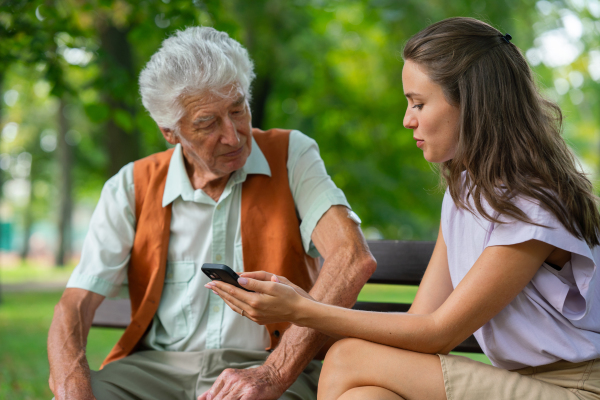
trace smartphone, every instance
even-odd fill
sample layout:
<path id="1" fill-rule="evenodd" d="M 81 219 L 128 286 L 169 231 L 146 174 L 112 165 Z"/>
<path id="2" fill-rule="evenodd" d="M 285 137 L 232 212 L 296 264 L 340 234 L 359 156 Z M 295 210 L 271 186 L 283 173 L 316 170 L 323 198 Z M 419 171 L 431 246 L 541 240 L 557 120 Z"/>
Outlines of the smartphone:
<path id="1" fill-rule="evenodd" d="M 218 264 L 204 263 L 200 269 L 212 280 L 222 281 L 249 292 L 254 292 L 241 286 L 237 281 L 239 275 L 229 267 L 223 264 Z"/>

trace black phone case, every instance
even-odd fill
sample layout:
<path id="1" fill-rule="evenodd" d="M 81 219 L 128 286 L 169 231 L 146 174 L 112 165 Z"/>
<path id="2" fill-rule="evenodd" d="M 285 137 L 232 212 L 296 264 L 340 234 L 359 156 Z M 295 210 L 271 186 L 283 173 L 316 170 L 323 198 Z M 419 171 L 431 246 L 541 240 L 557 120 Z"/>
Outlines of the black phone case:
<path id="1" fill-rule="evenodd" d="M 241 286 L 237 281 L 239 275 L 229 267 L 223 264 L 214 264 L 206 263 L 202 265 L 201 270 L 212 280 L 219 280 L 232 285 L 248 292 L 254 292 Z"/>

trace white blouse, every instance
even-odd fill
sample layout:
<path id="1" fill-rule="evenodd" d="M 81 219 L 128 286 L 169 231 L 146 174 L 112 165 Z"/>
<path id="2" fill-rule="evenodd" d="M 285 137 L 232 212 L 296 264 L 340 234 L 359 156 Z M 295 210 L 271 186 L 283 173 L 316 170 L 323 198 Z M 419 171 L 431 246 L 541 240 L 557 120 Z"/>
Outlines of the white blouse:
<path id="1" fill-rule="evenodd" d="M 600 285 L 596 265 L 600 258 L 600 246 L 590 248 L 584 240 L 578 239 L 566 230 L 553 214 L 543 208 L 536 202 L 518 196 L 514 202 L 531 220 L 548 227 L 543 227 L 521 222 L 505 216 L 500 216 L 500 220 L 507 223 L 499 224 L 488 221 L 479 215 L 456 207 L 448 191 L 446 191 L 442 208 L 442 231 L 445 241 L 452 284 L 455 288 L 469 271 L 486 247 L 517 244 L 533 239 L 548 243 L 571 253 L 571 259 L 559 272 L 544 262 L 532 279 L 510 304 L 473 334 L 484 352 L 495 366 L 511 370 L 525 367 L 549 364 L 559 360 L 578 362 L 600 357 Z M 483 199 L 483 205 L 490 215 L 496 214 Z"/>

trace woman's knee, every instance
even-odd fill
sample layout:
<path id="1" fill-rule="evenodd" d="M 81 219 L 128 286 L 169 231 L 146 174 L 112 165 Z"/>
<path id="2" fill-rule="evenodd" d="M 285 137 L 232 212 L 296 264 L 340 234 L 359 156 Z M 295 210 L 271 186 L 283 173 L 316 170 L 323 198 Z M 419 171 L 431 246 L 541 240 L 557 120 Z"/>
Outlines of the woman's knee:
<path id="1" fill-rule="evenodd" d="M 402 400 L 404 399 L 395 393 L 384 388 L 372 386 L 364 386 L 360 387 L 353 388 L 347 391 L 341 396 L 337 400 L 363 400 L 367 399 L 372 400 Z"/>
<path id="2" fill-rule="evenodd" d="M 324 361 L 324 365 L 334 365 L 338 367 L 343 367 L 353 363 L 359 355 L 360 349 L 370 342 L 359 339 L 351 338 L 346 338 L 338 341 L 331 347 L 327 353 Z"/>

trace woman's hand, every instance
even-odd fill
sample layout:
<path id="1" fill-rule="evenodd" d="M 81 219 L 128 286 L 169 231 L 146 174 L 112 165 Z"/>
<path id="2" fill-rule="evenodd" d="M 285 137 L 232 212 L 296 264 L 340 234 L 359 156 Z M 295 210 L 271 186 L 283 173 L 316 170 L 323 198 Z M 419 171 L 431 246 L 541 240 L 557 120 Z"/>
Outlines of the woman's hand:
<path id="1" fill-rule="evenodd" d="M 240 274 L 241 278 L 242 277 L 253 279 L 261 281 L 269 281 L 282 283 L 291 287 L 300 295 L 305 298 L 315 301 L 305 290 L 291 282 L 286 277 L 282 276 L 278 276 L 274 274 L 264 271 L 258 271 L 256 272 L 249 272 Z"/>
<path id="2" fill-rule="evenodd" d="M 296 324 L 302 314 L 303 304 L 308 301 L 314 301 L 305 291 L 290 282 L 285 278 L 264 272 L 248 273 L 238 279 L 239 284 L 255 293 L 248 292 L 220 281 L 212 281 L 205 286 L 221 297 L 231 309 L 261 325 L 282 322 L 291 322 Z M 249 276 L 253 276 L 259 279 L 254 279 Z"/>

